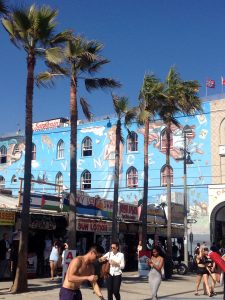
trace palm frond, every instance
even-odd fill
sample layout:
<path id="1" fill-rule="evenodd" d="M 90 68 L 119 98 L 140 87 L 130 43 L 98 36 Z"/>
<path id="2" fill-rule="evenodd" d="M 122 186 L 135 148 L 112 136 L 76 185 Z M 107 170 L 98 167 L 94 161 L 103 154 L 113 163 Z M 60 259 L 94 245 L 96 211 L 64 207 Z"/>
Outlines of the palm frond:
<path id="1" fill-rule="evenodd" d="M 130 109 L 126 112 L 125 116 L 124 121 L 126 127 L 130 126 L 135 119 L 136 121 L 137 116 L 139 112 L 139 107 L 134 107 Z"/>
<path id="2" fill-rule="evenodd" d="M 70 70 L 66 67 L 65 67 L 61 64 L 55 64 L 49 61 L 45 61 L 45 63 L 48 67 L 50 71 L 50 73 L 59 74 L 67 76 L 70 76 Z"/>
<path id="3" fill-rule="evenodd" d="M 12 13 L 12 17 L 14 24 L 15 27 L 20 34 L 26 33 L 27 32 L 31 29 L 31 25 L 32 25 L 31 21 L 29 18 L 29 12 L 27 8 L 21 7 L 23 8 L 16 9 L 18 8 L 13 9 Z"/>
<path id="4" fill-rule="evenodd" d="M 54 78 L 58 75 L 60 74 L 53 74 L 49 72 L 46 71 L 46 72 L 39 73 L 35 78 L 35 82 L 38 88 L 39 87 L 49 88 L 54 86 Z"/>
<path id="5" fill-rule="evenodd" d="M 0 14 L 7 14 L 8 12 L 8 8 L 5 3 L 5 1 L 1 0 L 0 1 Z"/>
<path id="6" fill-rule="evenodd" d="M 121 87 L 121 84 L 117 81 L 113 79 L 109 78 L 91 78 L 93 79 L 86 78 L 85 81 L 85 86 L 87 90 L 88 91 L 90 92 L 92 90 L 101 88 L 102 89 L 113 88 L 117 88 Z"/>
<path id="7" fill-rule="evenodd" d="M 82 109 L 82 110 L 86 118 L 90 121 L 91 121 L 91 120 L 93 116 L 93 115 L 90 111 L 90 106 L 86 100 L 82 97 L 80 98 L 80 102 Z"/>
<path id="8" fill-rule="evenodd" d="M 58 10 L 52 9 L 48 6 L 42 5 L 39 10 L 38 8 L 35 12 L 34 27 L 34 31 L 38 37 L 39 40 L 45 45 L 49 44 L 49 39 L 54 35 L 54 31 L 56 26 L 56 18 L 58 14 Z"/>
<path id="9" fill-rule="evenodd" d="M 151 115 L 149 111 L 145 110 L 140 110 L 139 114 L 138 114 L 136 119 L 138 124 L 140 125 L 144 125 L 146 122 L 146 121 L 150 119 Z"/>
<path id="10" fill-rule="evenodd" d="M 112 94 L 112 98 L 115 111 L 116 111 L 117 115 L 121 115 L 126 113 L 128 110 L 128 98 L 124 97 L 120 97 L 116 95 Z"/>
<path id="11" fill-rule="evenodd" d="M 47 60 L 48 61 L 54 64 L 58 64 L 62 63 L 64 59 L 64 55 L 62 49 L 59 47 L 52 47 L 54 48 L 50 48 L 45 51 L 45 56 Z"/>
<path id="12" fill-rule="evenodd" d="M 73 40 L 73 34 L 71 30 L 68 30 L 61 32 L 52 37 L 50 41 L 50 44 L 53 46 L 60 44 L 64 44 L 65 42 Z"/>
<path id="13" fill-rule="evenodd" d="M 110 61 L 106 59 L 102 59 L 96 62 L 93 62 L 88 68 L 88 72 L 91 74 L 93 74 L 99 71 L 103 65 L 104 65 L 110 62 Z"/>
<path id="14" fill-rule="evenodd" d="M 85 41 L 86 51 L 93 54 L 97 55 L 100 51 L 101 52 L 103 48 L 103 44 L 97 41 L 91 40 L 93 41 Z"/>

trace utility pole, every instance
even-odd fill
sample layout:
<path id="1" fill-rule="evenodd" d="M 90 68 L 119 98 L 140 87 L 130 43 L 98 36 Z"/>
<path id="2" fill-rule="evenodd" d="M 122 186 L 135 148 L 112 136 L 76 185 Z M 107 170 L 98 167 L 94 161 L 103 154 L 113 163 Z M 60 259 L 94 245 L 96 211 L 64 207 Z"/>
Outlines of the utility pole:
<path id="1" fill-rule="evenodd" d="M 184 202 L 184 262 L 188 267 L 188 260 L 189 262 L 188 255 L 188 233 L 187 220 L 188 212 L 187 193 L 187 164 L 193 164 L 193 162 L 190 157 L 190 153 L 187 150 L 187 142 L 186 144 L 187 134 L 192 134 L 192 130 L 188 125 L 186 126 L 185 126 L 183 130 L 184 140 L 184 150 L 183 148 L 184 156 L 184 160 L 183 158 L 184 166 L 184 198 L 183 196 Z M 188 153 L 188 158 L 187 156 Z"/>

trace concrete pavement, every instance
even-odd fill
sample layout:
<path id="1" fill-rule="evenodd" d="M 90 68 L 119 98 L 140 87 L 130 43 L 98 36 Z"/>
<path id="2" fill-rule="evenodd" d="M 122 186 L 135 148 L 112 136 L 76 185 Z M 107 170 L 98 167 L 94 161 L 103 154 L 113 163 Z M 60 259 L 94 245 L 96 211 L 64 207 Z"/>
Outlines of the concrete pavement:
<path id="1" fill-rule="evenodd" d="M 43 279 L 35 279 L 29 280 L 29 291 L 26 293 L 13 295 L 8 292 L 11 282 L 0 282 L 0 300 L 6 299 L 11 300 L 52 300 L 58 299 L 59 289 L 61 285 L 61 280 L 50 281 L 47 277 Z M 194 293 L 195 281 L 196 275 L 188 274 L 190 275 L 182 276 L 174 275 L 172 280 L 163 281 L 159 289 L 158 296 L 160 300 L 169 299 L 182 299 L 186 300 L 191 299 L 197 299 L 201 300 L 210 298 L 207 296 L 203 295 L 203 289 L 200 290 L 200 296 L 195 296 Z M 146 278 L 139 278 L 136 272 L 125 272 L 123 275 L 123 282 L 121 288 L 121 299 L 127 300 L 150 300 L 151 296 L 150 289 Z M 82 290 L 83 300 L 92 300 L 99 299 L 93 293 L 92 289 L 83 287 Z M 210 299 L 223 299 L 223 287 L 217 285 L 216 289 L 217 295 Z M 107 293 L 106 289 L 103 289 L 103 295 L 107 298 Z"/>

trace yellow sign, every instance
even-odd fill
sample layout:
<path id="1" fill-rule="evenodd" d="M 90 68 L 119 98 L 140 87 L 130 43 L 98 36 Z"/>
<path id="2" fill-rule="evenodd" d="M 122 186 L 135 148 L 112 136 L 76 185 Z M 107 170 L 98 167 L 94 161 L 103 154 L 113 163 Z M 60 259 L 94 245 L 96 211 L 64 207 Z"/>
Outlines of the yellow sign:
<path id="1" fill-rule="evenodd" d="M 0 225 L 14 225 L 15 223 L 15 212 L 0 211 Z"/>

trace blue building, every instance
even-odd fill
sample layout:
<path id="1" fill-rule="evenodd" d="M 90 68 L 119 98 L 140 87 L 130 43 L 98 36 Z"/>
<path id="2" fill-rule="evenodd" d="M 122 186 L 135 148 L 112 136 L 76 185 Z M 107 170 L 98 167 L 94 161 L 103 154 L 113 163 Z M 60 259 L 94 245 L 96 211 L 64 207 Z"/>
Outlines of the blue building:
<path id="1" fill-rule="evenodd" d="M 209 212 L 209 187 L 214 184 L 216 173 L 212 160 L 214 156 L 212 152 L 212 129 L 219 113 L 216 109 L 212 112 L 212 105 L 215 109 L 215 103 L 224 103 L 224 99 L 213 100 L 209 98 L 203 102 L 204 113 L 193 117 L 179 117 L 180 127 L 172 126 L 170 171 L 172 188 L 173 215 L 174 223 L 182 224 L 183 212 L 184 184 L 184 127 L 188 126 L 192 133 L 186 134 L 186 150 L 193 164 L 187 164 L 187 191 L 189 210 L 189 219 L 196 220 L 196 224 L 190 225 L 195 237 L 194 241 L 209 240 L 210 217 Z M 80 212 L 88 215 L 88 209 L 94 209 L 91 214 L 100 217 L 110 217 L 110 204 L 113 198 L 113 182 L 115 150 L 115 140 L 116 118 L 106 118 L 101 120 L 90 122 L 90 123 L 79 121 L 78 127 L 77 162 L 77 172 L 79 196 Z M 68 120 L 61 118 L 33 124 L 33 145 L 32 178 L 36 182 L 32 182 L 32 193 L 39 194 L 61 195 L 69 191 L 70 173 L 70 126 Z M 127 131 L 123 126 L 123 135 L 125 143 L 120 146 L 121 151 L 119 201 L 122 205 L 129 204 L 128 213 L 132 211 L 132 207 L 137 207 L 133 211 L 133 220 L 138 221 L 138 215 L 143 194 L 143 173 L 144 143 L 143 128 L 139 127 L 134 122 L 130 128 L 133 133 L 133 139 L 129 138 Z M 149 207 L 158 207 L 161 203 L 166 202 L 166 162 L 165 151 L 166 147 L 165 132 L 165 126 L 160 119 L 150 124 L 149 137 L 149 194 L 148 199 Z M 12 191 L 14 196 L 18 195 L 20 184 L 19 178 L 23 178 L 24 166 L 24 138 L 20 136 L 14 136 L 0 139 L 0 187 Z M 165 228 L 158 228 L 158 235 L 165 235 Z M 150 228 L 148 232 L 153 233 L 155 229 Z M 52 183 L 56 185 L 48 185 L 42 183 Z M 216 239 L 223 239 L 223 235 Z"/>

